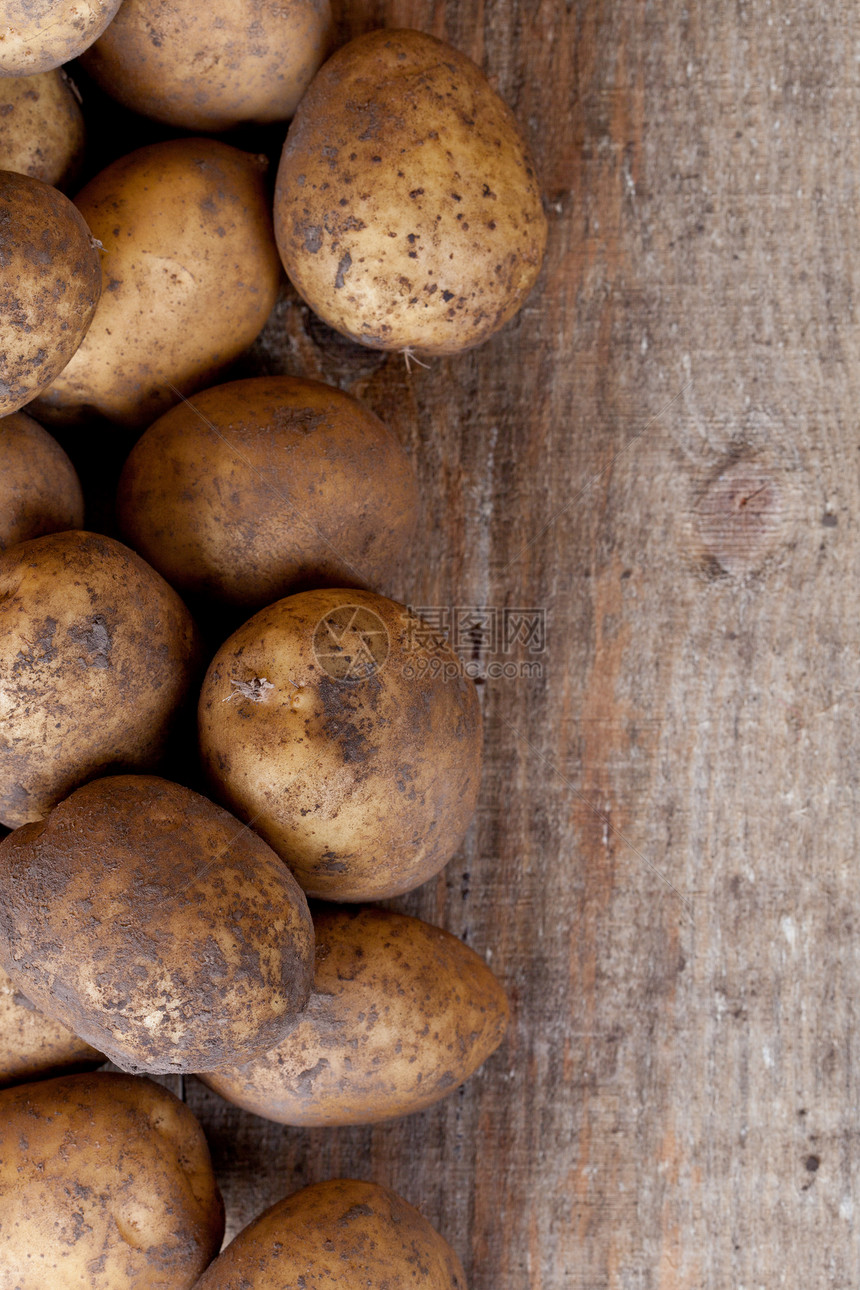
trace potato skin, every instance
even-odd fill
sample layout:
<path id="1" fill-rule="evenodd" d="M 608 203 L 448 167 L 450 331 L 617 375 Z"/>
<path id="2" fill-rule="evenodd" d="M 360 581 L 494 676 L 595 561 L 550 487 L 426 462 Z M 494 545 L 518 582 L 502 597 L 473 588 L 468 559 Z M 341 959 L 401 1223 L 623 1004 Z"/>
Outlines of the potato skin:
<path id="1" fill-rule="evenodd" d="M 142 429 L 180 400 L 171 385 L 188 394 L 208 384 L 256 338 L 276 300 L 280 276 L 261 159 L 212 139 L 180 139 L 146 146 L 113 163 L 93 179 L 76 198 L 76 204 L 102 246 L 103 295 L 84 346 L 35 406 L 34 413 L 48 424 L 75 424 L 95 414 L 130 429 Z"/>
<path id="2" fill-rule="evenodd" d="M 204 1082 L 226 1099 L 255 1114 L 284 1124 L 315 1127 L 374 1123 L 420 1111 L 449 1094 L 466 1081 L 503 1040 L 508 1018 L 508 1004 L 500 983 L 477 954 L 451 934 L 412 917 L 371 907 L 358 910 L 320 910 L 315 915 L 316 961 L 314 987 L 307 1007 L 279 1046 L 248 1063 L 202 1075 Z"/>
<path id="3" fill-rule="evenodd" d="M 245 379 L 205 391 L 161 417 L 140 439 L 128 459 L 118 488 L 118 515 L 127 540 L 180 592 L 200 594 L 234 605 L 257 608 L 284 596 L 294 583 L 340 585 L 357 581 L 377 587 L 394 578 L 414 529 L 419 506 L 417 483 L 407 455 L 378 417 L 347 394 L 323 383 L 282 376 Z"/>
<path id="4" fill-rule="evenodd" d="M 278 174 L 275 202 L 275 234 L 287 274 L 309 305 L 332 327 L 365 345 L 386 350 L 407 349 L 427 355 L 456 353 L 483 342 L 517 312 L 538 276 L 548 231 L 530 154 L 511 113 L 470 59 L 432 36 L 409 30 L 382 30 L 363 35 L 338 51 L 321 69 L 298 108 L 285 143 Z"/>
<path id="5" fill-rule="evenodd" d="M 59 1023 L 40 1013 L 16 987 L 7 973 L 0 969 L 0 1088 L 61 1074 L 62 1072 L 91 1069 L 104 1063 L 104 1056 Z"/>
<path id="6" fill-rule="evenodd" d="M 0 1290 L 189 1290 L 219 1249 L 224 1229 L 224 1210 L 203 1132 L 190 1110 L 169 1091 L 152 1081 L 111 1073 L 70 1076 L 0 1092 Z"/>
<path id="7" fill-rule="evenodd" d="M 28 415 L 20 411 L 0 419 L 0 551 L 21 542 L 53 532 L 81 528 L 84 517 L 83 494 L 75 469 L 61 446 Z"/>
<path id="8" fill-rule="evenodd" d="M 105 29 L 120 7 L 122 0 L 4 0 L 0 29 L 0 76 L 26 76 L 51 70 L 78 57 Z"/>
<path id="9" fill-rule="evenodd" d="M 456 1253 L 418 1210 L 390 1190 L 372 1182 L 338 1179 L 309 1186 L 271 1207 L 244 1229 L 204 1273 L 194 1290 L 275 1290 L 306 1285 L 308 1290 L 413 1290 L 466 1290 L 466 1278 Z"/>
<path id="10" fill-rule="evenodd" d="M 404 893 L 438 872 L 456 850 L 474 814 L 481 772 L 481 721 L 475 686 L 458 670 L 455 656 L 445 647 L 428 656 L 413 637 L 418 621 L 401 605 L 368 592 L 337 589 L 304 592 L 284 599 L 258 613 L 228 639 L 210 664 L 199 699 L 199 733 L 203 762 L 216 796 L 254 827 L 285 860 L 308 895 L 335 901 L 377 900 Z M 363 654 L 368 642 L 379 655 L 368 663 Z M 349 664 L 350 680 L 332 673 Z M 450 680 L 432 661 L 452 668 Z"/>
<path id="11" fill-rule="evenodd" d="M 0 170 L 0 417 L 16 411 L 46 388 L 60 373 L 77 350 L 91 323 L 101 291 L 101 273 L 98 253 L 83 217 L 67 198 L 56 189 L 32 177 Z"/>
<path id="12" fill-rule="evenodd" d="M 330 0 L 210 0 L 203 6 L 196 0 L 125 0 L 116 18 L 83 58 L 83 66 L 98 84 L 126 107 L 161 122 L 188 130 L 220 133 L 243 123 L 262 124 L 289 119 L 326 54 L 333 33 Z"/>
<path id="13" fill-rule="evenodd" d="M 153 1074 L 192 1072 L 248 1060 L 278 1043 L 309 996 L 313 975 L 314 932 L 305 899 L 286 867 L 262 840 L 200 794 L 153 776 L 117 776 L 92 782 L 75 792 L 42 822 L 21 827 L 0 844 L 0 963 L 31 1002 L 101 1050 L 122 1069 Z"/>
<path id="14" fill-rule="evenodd" d="M 0 168 L 26 174 L 59 188 L 68 188 L 82 162 L 85 134 L 83 113 L 63 71 L 54 70 L 27 77 L 0 77 Z"/>
<path id="15" fill-rule="evenodd" d="M 152 768 L 164 753 L 178 710 L 198 666 L 199 648 L 195 626 L 185 606 L 163 579 L 128 548 L 108 537 L 77 531 L 52 534 L 19 544 L 0 555 L 0 821 L 11 828 L 38 819 L 81 782 L 113 768 Z"/>

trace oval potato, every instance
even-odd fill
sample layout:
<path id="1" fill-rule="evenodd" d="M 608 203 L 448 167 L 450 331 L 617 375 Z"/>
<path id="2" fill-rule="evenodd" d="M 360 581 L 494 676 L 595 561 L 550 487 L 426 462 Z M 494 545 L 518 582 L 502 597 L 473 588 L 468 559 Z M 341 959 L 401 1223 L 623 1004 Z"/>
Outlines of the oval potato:
<path id="1" fill-rule="evenodd" d="M 508 1018 L 507 1000 L 499 982 L 477 954 L 451 934 L 414 918 L 382 909 L 368 908 L 360 910 L 324 910 L 315 915 L 316 961 L 314 987 L 307 1007 L 279 1046 L 246 1064 L 208 1073 L 200 1077 L 223 1098 L 268 1119 L 295 1126 L 336 1126 L 373 1123 L 422 1110 L 449 1094 L 468 1079 L 503 1040 Z"/>
<path id="2" fill-rule="evenodd" d="M 433 355 L 456 353 L 483 342 L 517 312 L 539 274 L 548 230 L 531 157 L 513 116 L 471 60 L 437 38 L 412 30 L 380 30 L 364 35 L 339 50 L 319 71 L 298 109 L 284 145 L 275 195 L 275 228 L 279 250 L 288 275 L 308 304 L 332 327 L 367 346 Z"/>
<path id="3" fill-rule="evenodd" d="M 203 1275 L 194 1290 L 276 1290 L 306 1286 L 308 1290 L 423 1290 L 466 1290 L 465 1275 L 457 1255 L 420 1212 L 395 1193 L 375 1183 L 338 1179 L 309 1186 L 271 1207 L 243 1230 Z"/>
<path id="4" fill-rule="evenodd" d="M 0 551 L 21 542 L 53 532 L 81 528 L 84 518 L 84 500 L 78 476 L 70 460 L 59 444 L 30 417 L 21 411 L 0 419 Z"/>
<path id="5" fill-rule="evenodd" d="M 122 1069 L 151 1073 L 190 1072 L 248 1060 L 278 1043 L 309 996 L 313 971 L 313 929 L 305 898 L 285 866 L 259 837 L 199 794 L 153 776 L 118 776 L 94 781 L 75 792 L 41 823 L 22 826 L 0 843 L 0 962 L 29 1000 L 103 1052 Z"/>
<path id="6" fill-rule="evenodd" d="M 53 186 L 64 188 L 72 181 L 82 162 L 85 134 L 83 113 L 64 73 L 59 69 L 26 77 L 0 77 L 0 168 L 29 175 Z"/>
<path id="7" fill-rule="evenodd" d="M 224 1211 L 203 1132 L 192 1113 L 170 1091 L 151 1081 L 108 1072 L 69 1076 L 0 1092 L 0 1285 L 5 1290 L 189 1290 L 220 1248 L 224 1227 Z"/>
<path id="8" fill-rule="evenodd" d="M 77 57 L 103 32 L 120 7 L 122 0 L 4 0 L 0 22 L 0 76 L 27 76 L 57 68 Z"/>
<path id="9" fill-rule="evenodd" d="M 0 969 L 0 1088 L 61 1074 L 65 1071 L 83 1070 L 101 1065 L 105 1062 L 104 1056 L 59 1023 L 41 1014 L 16 987 L 7 973 Z"/>

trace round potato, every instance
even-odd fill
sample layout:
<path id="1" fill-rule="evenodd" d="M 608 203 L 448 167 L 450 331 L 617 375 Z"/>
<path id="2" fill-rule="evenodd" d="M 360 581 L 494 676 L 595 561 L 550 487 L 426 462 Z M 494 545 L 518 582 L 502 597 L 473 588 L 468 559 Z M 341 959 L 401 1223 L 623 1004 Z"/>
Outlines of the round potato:
<path id="1" fill-rule="evenodd" d="M 204 1274 L 194 1290 L 280 1290 L 295 1286 L 315 1290 L 419 1290 L 466 1290 L 465 1275 L 457 1255 L 420 1212 L 393 1192 L 373 1182 L 339 1179 L 309 1186 L 271 1207 L 241 1232 Z"/>
<path id="2" fill-rule="evenodd" d="M 26 76 L 51 70 L 78 57 L 105 29 L 120 7 L 122 0 L 4 0 L 0 25 L 0 76 Z"/>
<path id="3" fill-rule="evenodd" d="M 323 910 L 315 916 L 316 962 L 314 986 L 307 1008 L 278 1047 L 247 1064 L 204 1074 L 203 1081 L 227 1100 L 268 1119 L 295 1126 L 337 1126 L 372 1123 L 420 1111 L 449 1094 L 470 1077 L 503 1040 L 508 1018 L 507 1000 L 500 984 L 480 956 L 452 935 L 421 920 L 382 909 L 368 908 L 357 911 Z"/>
<path id="4" fill-rule="evenodd" d="M 203 1132 L 192 1113 L 170 1091 L 149 1080 L 109 1073 L 70 1076 L 0 1092 L 0 1286 L 5 1290 L 189 1290 L 219 1249 L 224 1229 L 224 1210 Z"/>
<path id="5" fill-rule="evenodd" d="M 84 518 L 84 503 L 80 483 L 72 463 L 58 443 L 25 413 L 19 412 L 0 419 L 0 551 L 23 541 L 54 532 L 82 527 Z"/>
<path id="6" fill-rule="evenodd" d="M 532 161 L 513 116 L 470 59 L 432 36 L 409 30 L 379 30 L 360 37 L 338 51 L 321 69 L 300 105 L 287 136 L 278 173 L 275 207 L 276 238 L 287 274 L 309 305 L 332 327 L 367 346 L 433 355 L 456 353 L 483 342 L 517 312 L 538 276 L 548 233 Z"/>
<path id="7" fill-rule="evenodd" d="M 92 46 L 82 61 L 87 72 L 112 96 L 138 113 L 186 130 L 222 132 L 244 123 L 260 124 L 289 119 L 323 59 L 333 34 L 330 0 L 210 0 L 203 6 L 196 0 L 124 0 L 122 8 L 101 39 Z"/>
<path id="8" fill-rule="evenodd" d="M 104 1056 L 59 1023 L 41 1014 L 15 986 L 7 973 L 0 969 L 0 1088 L 60 1074 L 65 1071 L 91 1069 L 104 1063 Z"/>
<path id="9" fill-rule="evenodd" d="M 85 136 L 83 114 L 65 74 L 58 69 L 26 77 L 0 77 L 0 169 L 26 174 L 57 187 L 67 187 L 81 165 Z"/>
<path id="10" fill-rule="evenodd" d="M 281 276 L 264 180 L 265 160 L 211 139 L 179 139 L 144 147 L 113 163 L 82 190 L 75 202 L 102 246 L 103 295 L 85 344 L 39 402 L 37 415 L 51 423 L 75 423 L 96 415 L 133 430 L 143 428 L 187 394 L 209 383 L 257 337 L 275 301 Z"/>
<path id="11" fill-rule="evenodd" d="M 100 535 L 69 530 L 19 544 L 0 555 L 0 822 L 10 827 L 40 819 L 78 784 L 110 769 L 152 768 L 161 759 L 182 701 L 198 666 L 199 650 L 194 623 L 178 596 L 156 572 L 120 543 Z"/>
<path id="12" fill-rule="evenodd" d="M 16 411 L 34 398 L 57 377 L 75 353 L 89 328 L 100 296 L 101 273 L 97 248 L 82 215 L 58 190 L 29 176 L 6 170 L 0 171 L 0 342 L 0 417 Z"/>
<path id="13" fill-rule="evenodd" d="M 92 782 L 72 794 L 42 822 L 21 827 L 0 843 L 0 963 L 34 1005 L 75 1031 L 123 1069 L 150 1073 L 191 1072 L 249 1060 L 281 1042 L 294 1014 L 306 1004 L 313 979 L 314 933 L 306 900 L 285 866 L 261 839 L 199 794 L 152 776 L 118 776 Z"/>
<path id="14" fill-rule="evenodd" d="M 211 389 L 167 413 L 146 432 L 131 453 L 119 484 L 118 513 L 127 540 L 180 592 L 201 594 L 239 606 L 255 607 L 273 602 L 297 584 L 385 584 L 395 576 L 415 527 L 419 504 L 416 479 L 406 454 L 380 420 L 353 398 L 329 385 L 283 376 L 250 378 Z"/>
<path id="15" fill-rule="evenodd" d="M 475 685 L 464 677 L 447 645 L 429 648 L 422 639 L 427 630 L 406 607 L 368 592 L 337 589 L 299 593 L 260 611 L 228 639 L 209 666 L 199 701 L 199 731 L 203 761 L 217 796 L 256 829 L 285 860 L 308 895 L 339 901 L 375 900 L 405 893 L 440 871 L 457 848 L 472 818 L 481 774 L 481 720 Z"/>

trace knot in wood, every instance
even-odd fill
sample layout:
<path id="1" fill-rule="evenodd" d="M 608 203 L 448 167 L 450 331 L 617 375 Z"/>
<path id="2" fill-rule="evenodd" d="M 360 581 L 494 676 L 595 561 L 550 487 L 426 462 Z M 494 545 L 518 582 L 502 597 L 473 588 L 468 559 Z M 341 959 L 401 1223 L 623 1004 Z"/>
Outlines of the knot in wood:
<path id="1" fill-rule="evenodd" d="M 787 489 L 779 473 L 753 461 L 740 461 L 727 467 L 709 481 L 694 508 L 692 517 L 694 530 L 703 556 L 726 574 L 742 574 L 754 571 L 788 539 L 790 518 Z"/>

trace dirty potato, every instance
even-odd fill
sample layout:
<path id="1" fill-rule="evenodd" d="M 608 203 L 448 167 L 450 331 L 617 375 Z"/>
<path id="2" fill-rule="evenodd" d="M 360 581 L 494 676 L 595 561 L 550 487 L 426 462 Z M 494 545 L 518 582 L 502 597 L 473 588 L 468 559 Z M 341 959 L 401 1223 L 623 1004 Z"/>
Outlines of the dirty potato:
<path id="1" fill-rule="evenodd" d="M 276 238 L 287 274 L 309 305 L 332 327 L 367 346 L 432 355 L 456 353 L 483 342 L 517 312 L 538 276 L 548 231 L 531 157 L 513 116 L 470 59 L 434 37 L 411 30 L 379 30 L 359 38 L 338 51 L 321 69 L 300 105 L 287 136 L 279 169 L 275 205 Z"/>
<path id="2" fill-rule="evenodd" d="M 21 542 L 53 532 L 82 527 L 84 516 L 84 504 L 80 483 L 73 465 L 58 443 L 25 413 L 19 412 L 0 419 L 0 551 Z"/>
<path id="3" fill-rule="evenodd" d="M 414 531 L 419 503 L 416 479 L 405 452 L 377 416 L 348 395 L 326 384 L 284 376 L 245 379 L 205 391 L 161 417 L 136 444 L 124 468 L 118 494 L 118 515 L 127 540 L 180 592 L 202 595 L 237 606 L 259 607 L 283 596 L 296 584 L 327 585 L 361 584 L 384 588 L 395 576 Z"/>
<path id="4" fill-rule="evenodd" d="M 0 1287 L 4 1290 L 189 1290 L 218 1251 L 224 1232 L 224 1210 L 203 1132 L 192 1113 L 167 1089 L 149 1080 L 109 1073 L 67 1076 L 0 1092 Z"/>
<path id="5" fill-rule="evenodd" d="M 104 1056 L 59 1023 L 41 1014 L 16 987 L 7 973 L 0 969 L 0 1088 L 61 1074 L 65 1071 L 91 1069 L 104 1063 Z"/>
<path id="6" fill-rule="evenodd" d="M 457 1255 L 423 1215 L 395 1193 L 373 1182 L 338 1179 L 309 1186 L 271 1207 L 243 1230 L 204 1274 L 194 1290 L 280 1290 L 294 1286 L 325 1290 L 425 1290 L 466 1290 L 465 1275 Z"/>
<path id="7" fill-rule="evenodd" d="M 0 76 L 26 76 L 51 70 L 78 57 L 105 29 L 120 7 L 122 0 L 4 0 L 0 22 Z"/>
<path id="8" fill-rule="evenodd" d="M 508 1020 L 508 1004 L 501 985 L 480 957 L 454 936 L 417 919 L 379 908 L 357 910 L 319 910 L 314 918 L 316 961 L 314 987 L 307 1007 L 280 1045 L 251 1062 L 203 1075 L 204 1082 L 229 1101 L 268 1119 L 296 1126 L 336 1126 L 372 1123 L 416 1112 L 433 1104 L 463 1084 L 501 1043 Z"/>
<path id="9" fill-rule="evenodd" d="M 66 76 L 60 69 L 26 77 L 0 77 L 0 169 L 26 174 L 60 188 L 66 188 L 74 178 L 81 164 L 85 138 L 83 114 Z"/>
<path id="10" fill-rule="evenodd" d="M 21 827 L 0 843 L 0 963 L 33 1004 L 79 1034 L 123 1069 L 149 1073 L 192 1072 L 248 1060 L 280 1042 L 310 993 L 313 969 L 313 929 L 305 898 L 287 869 L 266 844 L 227 813 L 193 791 L 153 776 L 117 776 L 95 781 L 76 791 L 42 822 Z"/>

